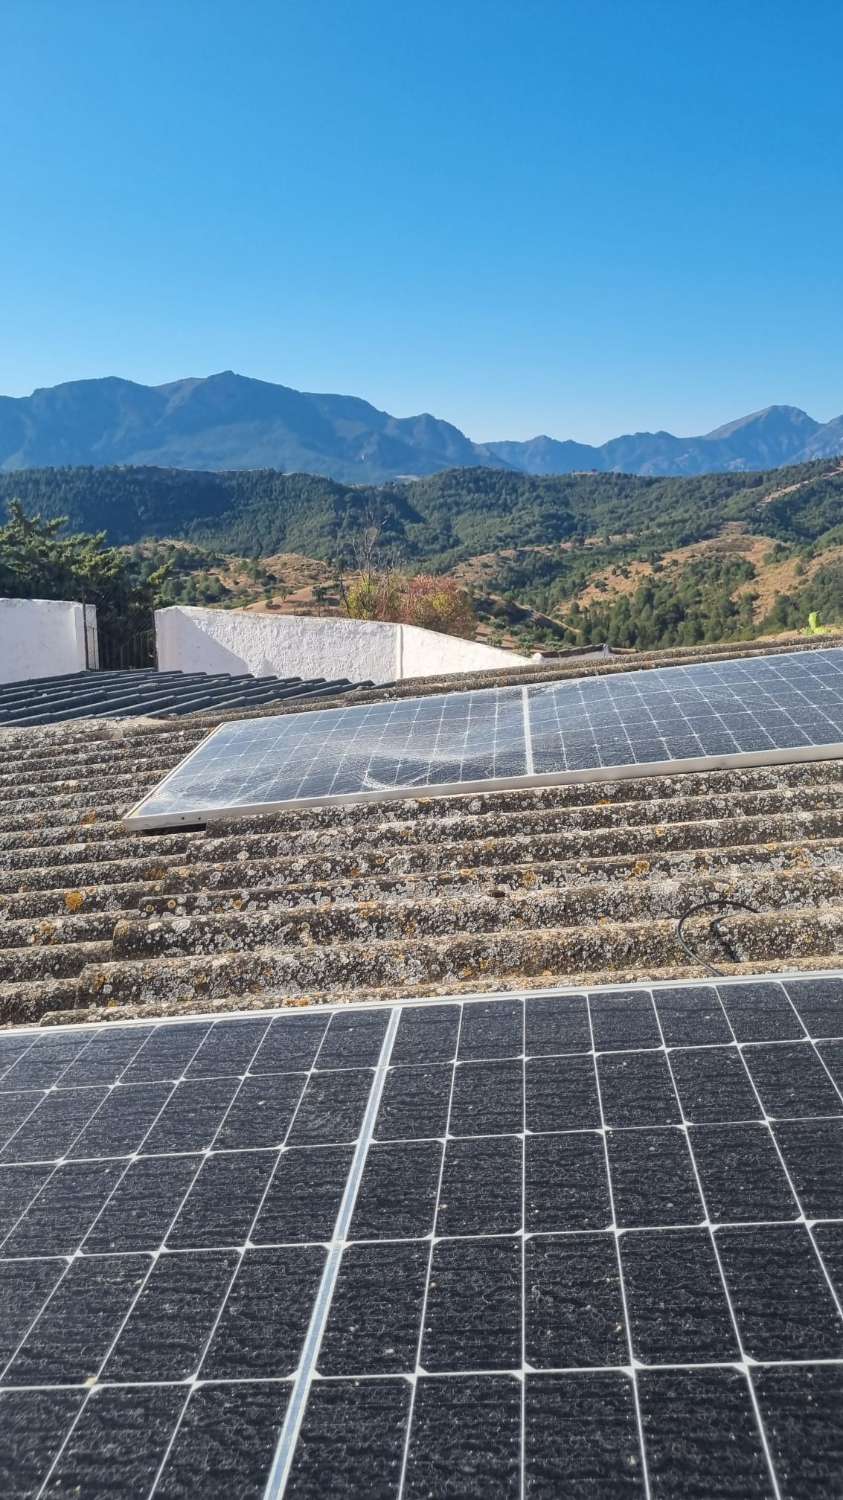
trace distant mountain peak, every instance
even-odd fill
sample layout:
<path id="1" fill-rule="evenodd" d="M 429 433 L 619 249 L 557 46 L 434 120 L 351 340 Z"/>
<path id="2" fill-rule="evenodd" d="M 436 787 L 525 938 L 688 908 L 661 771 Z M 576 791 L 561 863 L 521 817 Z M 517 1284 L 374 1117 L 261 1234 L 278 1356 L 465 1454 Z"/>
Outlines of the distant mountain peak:
<path id="1" fill-rule="evenodd" d="M 774 405 L 749 414 L 698 437 L 678 437 L 664 430 L 623 435 L 597 446 L 540 435 L 526 441 L 471 442 L 456 426 L 427 412 L 399 419 L 356 396 L 304 392 L 226 369 L 205 377 L 191 377 L 150 387 L 115 376 L 67 382 L 20 398 L 0 397 L 0 470 L 63 466 L 148 465 L 201 470 L 276 469 L 318 474 L 353 483 L 380 483 L 398 476 L 422 476 L 453 468 L 493 467 L 543 475 L 592 470 L 657 476 L 765 469 L 833 456 L 843 451 L 843 416 L 822 425 L 796 406 Z"/>
<path id="2" fill-rule="evenodd" d="M 721 426 L 706 434 L 706 440 L 718 441 L 732 437 L 736 433 L 757 425 L 777 425 L 783 429 L 789 427 L 795 428 L 802 432 L 807 428 L 812 432 L 822 425 L 813 419 L 801 408 L 789 405 L 771 405 Z"/>

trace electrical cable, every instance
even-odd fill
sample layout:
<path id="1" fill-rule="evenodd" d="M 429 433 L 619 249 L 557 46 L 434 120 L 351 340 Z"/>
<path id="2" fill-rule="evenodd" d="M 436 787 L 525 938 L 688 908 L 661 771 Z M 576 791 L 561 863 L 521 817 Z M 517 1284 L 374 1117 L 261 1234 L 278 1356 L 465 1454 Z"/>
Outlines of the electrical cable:
<path id="1" fill-rule="evenodd" d="M 684 951 L 694 964 L 699 964 L 715 977 L 728 977 L 723 971 L 716 968 L 692 949 L 684 938 L 683 929 L 686 922 L 697 913 L 713 908 L 729 907 L 757 914 L 758 909 L 748 903 L 723 896 L 696 903 L 685 912 L 679 920 L 677 930 L 677 940 Z M 712 919 L 709 925 L 709 931 L 714 930 L 719 940 L 725 943 L 724 935 L 720 932 L 719 924 L 724 918 L 720 916 Z"/>

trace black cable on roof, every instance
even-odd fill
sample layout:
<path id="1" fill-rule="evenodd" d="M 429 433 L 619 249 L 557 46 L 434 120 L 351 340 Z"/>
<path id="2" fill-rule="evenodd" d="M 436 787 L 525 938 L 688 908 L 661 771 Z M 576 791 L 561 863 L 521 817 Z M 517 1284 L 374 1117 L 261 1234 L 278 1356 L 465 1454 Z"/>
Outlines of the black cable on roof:
<path id="1" fill-rule="evenodd" d="M 677 928 L 677 939 L 683 950 L 693 963 L 701 965 L 714 977 L 729 977 L 725 972 L 716 968 L 705 959 L 693 951 L 686 941 L 683 935 L 684 924 L 694 915 L 704 910 L 721 907 L 729 907 L 757 914 L 758 908 L 740 900 L 736 900 L 723 896 L 696 903 L 689 908 L 679 920 Z M 725 917 L 720 916 L 712 919 L 708 930 L 714 930 L 721 942 L 726 942 L 719 928 L 719 924 Z"/>

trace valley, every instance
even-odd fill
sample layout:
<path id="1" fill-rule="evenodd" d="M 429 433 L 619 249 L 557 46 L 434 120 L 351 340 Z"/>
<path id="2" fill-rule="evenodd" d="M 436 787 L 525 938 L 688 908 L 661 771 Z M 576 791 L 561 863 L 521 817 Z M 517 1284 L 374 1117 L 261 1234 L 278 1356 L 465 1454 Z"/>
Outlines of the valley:
<path id="1" fill-rule="evenodd" d="M 102 533 L 104 542 L 122 548 L 133 576 L 142 584 L 166 564 L 167 575 L 157 587 L 160 604 L 197 604 L 283 613 L 341 612 L 360 568 L 360 537 L 377 536 L 373 565 L 406 578 L 421 574 L 443 577 L 472 597 L 479 639 L 524 649 L 600 643 L 639 649 L 748 638 L 802 628 L 812 610 L 827 624 L 843 621 L 843 464 L 827 460 L 754 473 L 655 478 L 623 474 L 528 475 L 483 468 L 455 468 L 420 479 L 354 486 L 316 475 L 241 470 L 217 473 L 146 467 L 73 467 L 27 470 L 0 476 L 0 508 L 17 499 L 27 514 L 65 520 L 69 532 Z"/>

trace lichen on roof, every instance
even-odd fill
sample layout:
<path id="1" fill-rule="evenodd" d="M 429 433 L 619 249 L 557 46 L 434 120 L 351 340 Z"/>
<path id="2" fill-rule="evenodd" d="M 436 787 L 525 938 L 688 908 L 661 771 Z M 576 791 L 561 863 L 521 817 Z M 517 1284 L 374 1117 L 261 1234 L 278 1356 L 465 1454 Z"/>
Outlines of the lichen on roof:
<path id="1" fill-rule="evenodd" d="M 85 722 L 0 732 L 0 1024 L 8 1025 L 380 998 L 620 981 L 831 966 L 843 951 L 843 767 L 839 761 L 702 772 L 622 781 L 294 810 L 195 830 L 128 833 L 120 817 L 223 718 L 220 713 L 168 722 L 153 719 Z M 598 663 L 543 663 L 515 673 L 419 681 L 353 695 L 358 701 L 520 681 L 553 680 L 692 660 L 734 658 L 740 647 Z M 694 912 L 706 900 L 726 905 Z"/>

